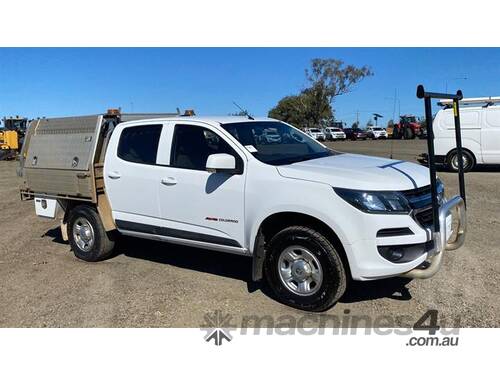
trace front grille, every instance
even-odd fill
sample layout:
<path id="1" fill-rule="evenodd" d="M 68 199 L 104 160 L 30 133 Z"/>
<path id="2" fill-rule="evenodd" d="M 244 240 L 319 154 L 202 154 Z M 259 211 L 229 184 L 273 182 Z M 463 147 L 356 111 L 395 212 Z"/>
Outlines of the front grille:
<path id="1" fill-rule="evenodd" d="M 432 206 L 428 208 L 418 212 L 415 214 L 415 218 L 422 226 L 427 227 L 432 225 L 433 223 L 433 215 Z"/>
<path id="2" fill-rule="evenodd" d="M 415 210 L 414 218 L 420 225 L 424 227 L 428 227 L 432 226 L 433 222 L 432 200 L 431 189 L 430 185 L 428 185 L 423 187 L 411 190 L 403 191 L 403 193 L 408 200 L 410 204 L 411 208 Z"/>
<path id="3" fill-rule="evenodd" d="M 411 190 L 403 191 L 403 193 L 409 202 L 412 209 L 419 209 L 433 205 L 432 204 L 431 188 L 429 184 L 428 186 L 423 187 Z"/>

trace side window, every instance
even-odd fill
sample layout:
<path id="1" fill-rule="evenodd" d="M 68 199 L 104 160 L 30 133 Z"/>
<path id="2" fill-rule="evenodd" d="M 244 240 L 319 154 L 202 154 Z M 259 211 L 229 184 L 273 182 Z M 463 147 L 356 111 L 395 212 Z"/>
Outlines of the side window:
<path id="1" fill-rule="evenodd" d="M 117 151 L 118 157 L 124 160 L 137 163 L 148 164 L 155 164 L 156 160 L 160 136 L 162 129 L 162 125 L 143 125 L 141 126 L 137 126 L 125 128 L 122 132 L 120 138 Z"/>
<path id="2" fill-rule="evenodd" d="M 171 160 L 170 165 L 173 167 L 206 171 L 206 162 L 210 154 L 224 153 L 229 154 L 234 156 L 236 160 L 236 165 L 237 169 L 242 170 L 243 166 L 243 162 L 241 158 L 229 144 L 212 131 L 199 126 L 189 125 L 176 125 L 173 137 L 172 143 Z"/>

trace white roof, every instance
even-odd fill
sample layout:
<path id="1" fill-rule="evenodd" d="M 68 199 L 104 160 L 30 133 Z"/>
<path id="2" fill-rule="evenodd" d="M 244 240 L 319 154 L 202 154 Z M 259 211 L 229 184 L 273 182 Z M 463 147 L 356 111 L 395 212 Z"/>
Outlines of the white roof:
<path id="1" fill-rule="evenodd" d="M 121 124 L 128 123 L 140 123 L 149 122 L 168 121 L 172 122 L 179 121 L 187 121 L 208 123 L 214 125 L 219 125 L 231 123 L 256 122 L 263 121 L 276 122 L 280 121 L 275 119 L 264 117 L 257 117 L 250 119 L 246 116 L 178 116 L 176 117 L 154 118 L 150 118 L 142 120 L 136 120 L 124 122 Z"/>
<path id="2" fill-rule="evenodd" d="M 493 97 L 488 97 L 466 98 L 464 98 L 458 102 L 461 104 L 471 104 L 498 103 L 500 102 L 500 98 L 499 96 Z M 448 99 L 443 99 L 439 101 L 440 106 L 441 105 L 452 105 L 453 101 L 454 100 Z"/>

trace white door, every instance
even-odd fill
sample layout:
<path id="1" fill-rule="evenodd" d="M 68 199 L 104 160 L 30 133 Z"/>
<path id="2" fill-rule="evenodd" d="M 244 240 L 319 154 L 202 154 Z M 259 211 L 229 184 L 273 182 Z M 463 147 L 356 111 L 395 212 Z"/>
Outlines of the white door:
<path id="1" fill-rule="evenodd" d="M 496 164 L 500 163 L 500 108 L 493 107 L 489 108 L 486 108 L 483 113 L 483 125 L 481 131 L 481 143 L 483 159 L 484 163 L 489 163 Z"/>
<path id="2" fill-rule="evenodd" d="M 104 173 L 105 185 L 114 218 L 119 228 L 130 227 L 134 223 L 147 223 L 153 218 L 158 218 L 160 214 L 158 199 L 158 184 L 163 168 L 157 164 L 157 155 L 161 148 L 160 140 L 164 125 L 155 123 L 141 125 L 119 126 L 115 129 L 109 144 L 104 167 Z"/>
<path id="3" fill-rule="evenodd" d="M 245 154 L 236 148 L 233 142 L 217 129 L 206 126 L 177 123 L 173 131 L 169 165 L 163 168 L 159 193 L 160 215 L 164 221 L 165 235 L 196 241 L 237 248 L 244 248 L 244 222 Z M 227 153 L 235 156 L 238 171 L 234 173 L 208 173 L 205 168 L 208 155 L 216 153 Z"/>

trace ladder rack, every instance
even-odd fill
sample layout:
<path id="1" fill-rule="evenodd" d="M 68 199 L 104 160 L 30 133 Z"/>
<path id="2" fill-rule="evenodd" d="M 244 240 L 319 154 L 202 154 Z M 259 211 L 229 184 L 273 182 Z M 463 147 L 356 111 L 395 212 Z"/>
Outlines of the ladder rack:
<path id="1" fill-rule="evenodd" d="M 468 105 L 481 104 L 483 107 L 487 107 L 493 105 L 497 103 L 500 103 L 500 99 L 499 95 L 494 97 L 490 96 L 490 97 L 467 98 L 460 100 L 460 105 Z M 438 102 L 438 105 L 445 107 L 450 108 L 453 106 L 453 100 L 447 99 L 443 99 Z"/>

